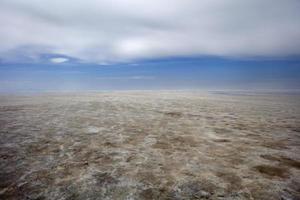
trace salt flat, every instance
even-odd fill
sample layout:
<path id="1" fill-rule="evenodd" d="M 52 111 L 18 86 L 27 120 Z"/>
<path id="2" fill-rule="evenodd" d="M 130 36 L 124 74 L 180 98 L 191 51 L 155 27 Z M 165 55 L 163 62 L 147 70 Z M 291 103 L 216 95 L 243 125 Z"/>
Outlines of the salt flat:
<path id="1" fill-rule="evenodd" d="M 0 199 L 210 199 L 300 199 L 300 95 L 293 94 L 270 93 L 175 91 L 133 91 L 129 92 L 76 93 L 30 95 L 1 95 L 0 103 Z"/>

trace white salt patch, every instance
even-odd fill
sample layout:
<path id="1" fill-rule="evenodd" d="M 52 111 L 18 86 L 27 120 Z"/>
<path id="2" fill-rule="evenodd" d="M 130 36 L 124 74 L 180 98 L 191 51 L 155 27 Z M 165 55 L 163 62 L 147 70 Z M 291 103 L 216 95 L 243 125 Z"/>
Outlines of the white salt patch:
<path id="1" fill-rule="evenodd" d="M 92 134 L 98 133 L 101 129 L 101 128 L 90 126 L 92 127 L 88 127 L 87 129 L 87 133 Z"/>
<path id="2" fill-rule="evenodd" d="M 156 138 L 151 137 L 147 136 L 146 138 L 145 136 L 144 143 L 145 145 L 150 146 L 156 143 L 157 142 Z"/>

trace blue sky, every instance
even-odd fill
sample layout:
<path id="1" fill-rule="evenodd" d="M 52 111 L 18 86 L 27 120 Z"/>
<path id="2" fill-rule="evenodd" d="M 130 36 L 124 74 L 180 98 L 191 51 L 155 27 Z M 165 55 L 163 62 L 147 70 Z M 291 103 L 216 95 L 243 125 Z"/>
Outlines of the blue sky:
<path id="1" fill-rule="evenodd" d="M 196 58 L 173 58 L 141 61 L 134 63 L 106 65 L 85 64 L 79 63 L 64 63 L 56 64 L 50 63 L 46 64 L 34 63 L 10 63 L 0 64 L 0 92 L 12 93 L 17 92 L 44 92 L 67 91 L 115 90 L 141 90 L 170 89 L 174 90 L 183 89 L 226 90 L 300 90 L 300 62 L 299 58 L 274 59 L 263 60 L 259 59 L 244 60 L 234 59 L 227 59 L 215 57 L 198 57 Z"/>
<path id="2" fill-rule="evenodd" d="M 299 89 L 300 41 L 300 0 L 243 0 L 172 0 L 172 4 L 167 0 L 142 1 L 138 0 L 50 0 L 1 0 L 0 8 L 0 92 L 78 91 L 97 90 L 158 89 L 273 89 L 281 90 Z"/>

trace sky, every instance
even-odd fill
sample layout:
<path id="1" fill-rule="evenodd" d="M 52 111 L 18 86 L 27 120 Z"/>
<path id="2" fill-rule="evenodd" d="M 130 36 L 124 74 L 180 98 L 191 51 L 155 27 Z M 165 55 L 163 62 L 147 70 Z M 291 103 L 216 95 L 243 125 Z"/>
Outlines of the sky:
<path id="1" fill-rule="evenodd" d="M 149 1 L 133 0 L 25 0 L 0 0 L 0 92 L 33 91 L 66 91 L 148 89 L 250 89 L 299 90 L 300 85 L 300 0 L 179 0 L 153 0 Z"/>

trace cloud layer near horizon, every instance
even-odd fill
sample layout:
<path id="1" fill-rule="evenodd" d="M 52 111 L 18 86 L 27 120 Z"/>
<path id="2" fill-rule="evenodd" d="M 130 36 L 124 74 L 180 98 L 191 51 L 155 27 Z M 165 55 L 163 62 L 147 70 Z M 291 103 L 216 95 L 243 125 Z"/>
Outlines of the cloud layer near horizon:
<path id="1" fill-rule="evenodd" d="M 4 61 L 16 61 L 21 60 L 40 61 L 42 55 L 61 55 L 77 59 L 86 62 L 104 63 L 111 62 L 125 62 L 140 59 L 147 59 L 180 56 L 199 56 L 204 55 L 236 57 L 270 56 L 275 57 L 295 55 L 300 55 L 300 1 L 296 0 L 191 0 L 153 0 L 149 1 L 131 0 L 87 0 L 83 1 L 75 0 L 1 0 L 0 5 L 0 59 Z"/>

